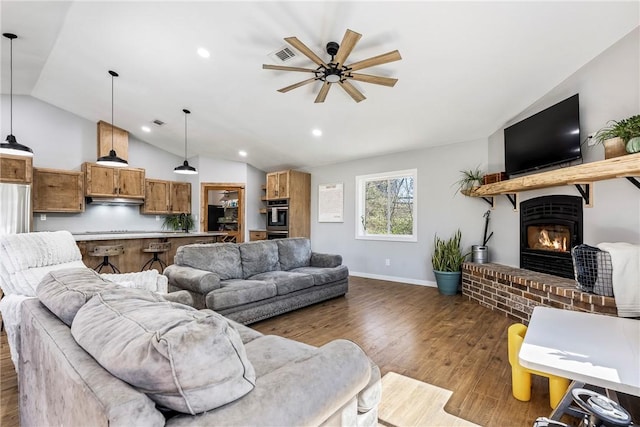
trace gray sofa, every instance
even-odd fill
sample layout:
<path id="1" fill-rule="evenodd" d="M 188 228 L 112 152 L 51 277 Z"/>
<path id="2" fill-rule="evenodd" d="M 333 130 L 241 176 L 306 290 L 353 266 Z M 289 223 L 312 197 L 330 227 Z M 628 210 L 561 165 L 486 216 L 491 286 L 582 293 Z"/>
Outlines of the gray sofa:
<path id="1" fill-rule="evenodd" d="M 196 308 L 208 308 L 242 324 L 248 324 L 345 294 L 348 290 L 348 268 L 344 266 L 340 255 L 313 253 L 309 239 L 303 238 L 282 239 L 241 243 L 196 244 L 179 247 L 173 263 L 163 271 L 169 280 L 169 293 L 185 289 L 191 293 Z"/>
<path id="2" fill-rule="evenodd" d="M 93 278 L 94 272 L 76 270 L 55 271 L 44 278 L 38 288 L 38 297 L 24 302 L 21 314 L 23 333 L 19 373 L 20 421 L 23 426 L 57 425 L 126 426 L 247 426 L 332 425 L 373 426 L 377 424 L 377 409 L 381 392 L 379 370 L 356 344 L 346 340 L 334 340 L 319 348 L 276 336 L 265 335 L 209 310 L 201 310 L 165 300 L 162 296 L 144 290 L 115 287 Z"/>

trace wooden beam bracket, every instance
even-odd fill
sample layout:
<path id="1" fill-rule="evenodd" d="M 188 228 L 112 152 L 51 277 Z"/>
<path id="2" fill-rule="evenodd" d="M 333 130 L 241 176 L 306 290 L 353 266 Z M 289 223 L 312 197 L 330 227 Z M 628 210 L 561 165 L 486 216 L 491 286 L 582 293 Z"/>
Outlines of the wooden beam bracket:
<path id="1" fill-rule="evenodd" d="M 640 189 L 640 182 L 634 177 L 626 177 L 627 179 L 639 189 Z"/>
<path id="2" fill-rule="evenodd" d="M 518 198 L 517 194 L 519 193 L 506 193 L 505 195 L 511 203 L 515 212 L 516 211 L 518 210 L 517 202 L 518 204 Z"/>

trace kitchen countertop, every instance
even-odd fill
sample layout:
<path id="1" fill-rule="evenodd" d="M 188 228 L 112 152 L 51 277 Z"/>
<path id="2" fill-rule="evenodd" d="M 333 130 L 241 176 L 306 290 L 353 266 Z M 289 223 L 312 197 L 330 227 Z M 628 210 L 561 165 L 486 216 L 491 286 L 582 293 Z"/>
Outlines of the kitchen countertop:
<path id="1" fill-rule="evenodd" d="M 209 237 L 224 236 L 228 233 L 220 232 L 187 232 L 189 233 L 174 231 L 116 231 L 89 231 L 87 232 L 72 232 L 75 241 L 115 240 L 132 239 L 170 238 L 193 237 Z"/>

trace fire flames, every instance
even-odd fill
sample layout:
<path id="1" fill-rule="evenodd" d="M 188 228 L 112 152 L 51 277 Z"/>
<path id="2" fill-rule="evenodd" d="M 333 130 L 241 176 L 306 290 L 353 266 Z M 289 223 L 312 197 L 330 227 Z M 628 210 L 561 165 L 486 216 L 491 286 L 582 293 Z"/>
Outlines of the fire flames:
<path id="1" fill-rule="evenodd" d="M 527 226 L 527 247 L 531 249 L 559 252 L 568 252 L 570 247 L 571 237 L 571 232 L 567 226 L 556 224 L 545 224 L 547 225 Z"/>
<path id="2" fill-rule="evenodd" d="M 545 228 L 539 233 L 538 242 L 540 246 L 536 249 L 543 249 L 559 251 L 567 251 L 567 237 L 560 237 L 550 238 L 549 233 Z"/>

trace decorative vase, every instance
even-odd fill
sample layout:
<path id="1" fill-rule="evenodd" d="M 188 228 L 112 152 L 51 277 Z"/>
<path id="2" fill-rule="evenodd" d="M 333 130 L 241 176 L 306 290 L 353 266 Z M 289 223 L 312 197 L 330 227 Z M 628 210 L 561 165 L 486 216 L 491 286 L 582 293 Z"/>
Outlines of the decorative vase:
<path id="1" fill-rule="evenodd" d="M 605 159 L 615 158 L 621 156 L 628 154 L 626 148 L 624 141 L 619 137 L 608 139 L 603 142 L 605 153 Z"/>
<path id="2" fill-rule="evenodd" d="M 640 137 L 634 137 L 629 140 L 626 146 L 626 151 L 629 153 L 635 153 L 640 152 Z"/>
<path id="3" fill-rule="evenodd" d="M 437 285 L 439 292 L 443 295 L 457 295 L 459 285 L 461 280 L 461 271 L 453 272 L 434 271 L 434 273 L 436 280 Z"/>

